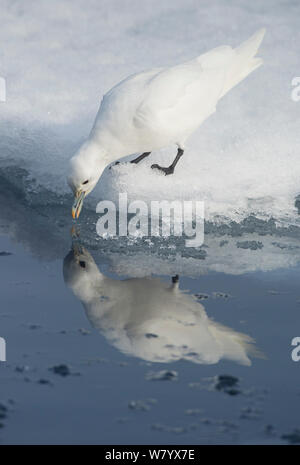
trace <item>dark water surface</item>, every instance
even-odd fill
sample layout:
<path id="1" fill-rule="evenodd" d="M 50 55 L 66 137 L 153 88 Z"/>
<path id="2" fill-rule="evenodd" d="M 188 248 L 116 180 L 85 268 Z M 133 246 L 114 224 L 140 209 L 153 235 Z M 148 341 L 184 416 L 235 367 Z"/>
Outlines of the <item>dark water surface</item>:
<path id="1" fill-rule="evenodd" d="M 21 244 L 11 232 L 1 235 L 0 251 L 9 253 L 0 255 L 1 282 L 0 336 L 5 338 L 7 346 L 7 362 L 0 362 L 0 443 L 5 444 L 148 444 L 287 443 L 299 440 L 300 362 L 291 361 L 291 338 L 300 336 L 299 321 L 300 304 L 299 267 L 288 259 L 283 266 L 269 266 L 270 271 L 262 271 L 264 262 L 270 260 L 263 250 L 246 250 L 250 261 L 252 252 L 260 264 L 254 272 L 244 271 L 231 260 L 233 274 L 208 270 L 203 259 L 199 259 L 197 266 L 179 258 L 154 259 L 138 251 L 128 256 L 128 272 L 126 277 L 126 254 L 114 252 L 113 259 L 97 254 L 96 245 L 90 250 L 77 244 L 71 249 L 70 235 L 58 242 L 40 228 L 38 253 L 30 244 L 38 242 L 30 238 L 27 226 L 27 239 Z M 54 255 L 50 253 L 53 243 L 59 243 Z M 179 282 L 173 277 L 178 266 Z M 164 272 L 171 261 L 170 274 Z M 278 248 L 281 255 L 286 253 L 285 248 Z M 158 278 L 147 278 L 153 272 Z M 237 248 L 235 254 L 246 252 Z M 116 274 L 120 263 L 121 275 Z M 224 261 L 220 254 L 220 268 Z"/>

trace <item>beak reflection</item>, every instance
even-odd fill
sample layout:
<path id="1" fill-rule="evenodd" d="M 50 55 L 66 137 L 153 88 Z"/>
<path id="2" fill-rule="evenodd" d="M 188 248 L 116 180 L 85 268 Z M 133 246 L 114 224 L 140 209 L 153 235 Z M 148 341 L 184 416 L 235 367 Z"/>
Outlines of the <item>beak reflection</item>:
<path id="1" fill-rule="evenodd" d="M 73 219 L 78 219 L 79 216 L 82 208 L 83 202 L 85 196 L 85 192 L 81 191 L 77 191 L 75 195 L 74 204 L 73 202 L 72 211 L 72 215 Z"/>

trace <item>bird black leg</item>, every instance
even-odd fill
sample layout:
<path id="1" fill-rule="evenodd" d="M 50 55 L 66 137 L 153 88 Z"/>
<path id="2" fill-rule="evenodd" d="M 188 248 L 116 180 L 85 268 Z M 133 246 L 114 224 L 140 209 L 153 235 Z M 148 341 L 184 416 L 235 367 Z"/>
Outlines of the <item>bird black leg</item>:
<path id="1" fill-rule="evenodd" d="M 134 163 L 137 164 L 145 158 L 149 156 L 151 152 L 146 152 L 142 154 L 133 160 L 132 159 L 130 163 Z"/>
<path id="2" fill-rule="evenodd" d="M 172 277 L 172 283 L 175 284 L 179 282 L 179 276 L 177 273 L 176 275 Z"/>
<path id="3" fill-rule="evenodd" d="M 161 166 L 157 164 L 154 164 L 150 167 L 153 169 L 159 169 L 159 170 L 164 172 L 165 174 L 166 175 L 173 174 L 176 166 L 179 160 L 185 151 L 180 148 L 178 148 L 178 151 L 176 156 L 172 164 L 168 167 L 161 167 Z"/>
<path id="4" fill-rule="evenodd" d="M 172 277 L 172 283 L 170 289 L 174 290 L 178 289 L 179 285 L 179 275 L 176 275 Z"/>
<path id="5" fill-rule="evenodd" d="M 149 156 L 151 152 L 146 152 L 142 154 L 133 160 L 130 161 L 130 163 L 131 163 L 137 164 L 145 158 Z M 116 162 L 111 166 L 114 166 L 120 164 L 120 162 L 118 161 Z M 111 168 L 112 167 L 108 168 L 111 169 Z"/>
<path id="6" fill-rule="evenodd" d="M 145 152 L 143 153 L 133 160 L 132 159 L 130 163 L 134 163 L 136 164 L 143 160 L 150 155 L 151 152 Z M 120 164 L 119 160 L 118 162 L 117 160 L 112 166 L 115 166 Z M 111 169 L 111 165 L 109 168 L 110 169 Z"/>

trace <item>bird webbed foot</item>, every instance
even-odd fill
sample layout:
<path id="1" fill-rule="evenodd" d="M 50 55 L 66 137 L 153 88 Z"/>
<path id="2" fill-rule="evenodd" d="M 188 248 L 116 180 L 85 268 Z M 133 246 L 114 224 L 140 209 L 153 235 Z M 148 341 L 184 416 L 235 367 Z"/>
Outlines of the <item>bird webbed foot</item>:
<path id="1" fill-rule="evenodd" d="M 165 175 L 169 175 L 174 173 L 174 167 L 172 165 L 168 167 L 161 167 L 161 166 L 157 164 L 155 164 L 151 165 L 152 170 L 153 169 L 157 169 L 163 172 L 164 172 Z"/>

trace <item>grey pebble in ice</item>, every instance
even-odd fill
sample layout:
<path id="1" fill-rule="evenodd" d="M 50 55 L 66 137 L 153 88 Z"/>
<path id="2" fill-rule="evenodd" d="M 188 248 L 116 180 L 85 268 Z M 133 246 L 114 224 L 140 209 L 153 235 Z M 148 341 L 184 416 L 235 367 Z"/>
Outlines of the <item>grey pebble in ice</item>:
<path id="1" fill-rule="evenodd" d="M 15 371 L 19 373 L 21 373 L 28 372 L 30 369 L 31 368 L 27 365 L 18 365 L 15 367 Z"/>
<path id="2" fill-rule="evenodd" d="M 84 335 L 88 335 L 91 334 L 91 331 L 88 330 L 84 328 L 81 328 L 78 330 L 80 334 Z"/>
<path id="3" fill-rule="evenodd" d="M 154 430 L 158 431 L 162 431 L 170 433 L 181 434 L 186 432 L 187 431 L 185 427 L 183 426 L 169 426 L 157 423 L 158 424 L 154 424 L 150 427 Z"/>
<path id="4" fill-rule="evenodd" d="M 259 241 L 238 241 L 236 244 L 237 248 L 247 249 L 254 250 L 262 249 L 263 247 L 263 243 Z"/>
<path id="5" fill-rule="evenodd" d="M 49 367 L 49 371 L 51 371 L 55 374 L 59 375 L 63 377 L 65 377 L 71 374 L 70 370 L 68 366 L 64 364 L 59 365 L 55 366 L 54 366 L 50 368 Z"/>
<path id="6" fill-rule="evenodd" d="M 196 293 L 198 294 L 194 294 L 197 299 L 200 300 L 205 300 L 209 298 L 209 295 L 208 294 Z"/>
<path id="7" fill-rule="evenodd" d="M 288 434 L 284 434 L 280 437 L 285 440 L 290 444 L 300 444 L 300 430 L 298 429 L 293 429 L 295 430 Z"/>
<path id="8" fill-rule="evenodd" d="M 216 291 L 217 292 L 213 292 L 212 294 L 213 298 L 222 298 L 226 299 L 231 297 L 231 295 L 230 294 Z"/>
<path id="9" fill-rule="evenodd" d="M 220 242 L 219 246 L 222 247 L 225 245 L 226 245 L 230 242 L 227 240 L 224 240 L 220 241 Z"/>
<path id="10" fill-rule="evenodd" d="M 128 403 L 128 408 L 132 410 L 139 411 L 149 411 L 153 405 L 154 405 L 158 402 L 157 401 L 156 399 L 147 399 L 143 400 L 133 400 Z"/>
<path id="11" fill-rule="evenodd" d="M 7 408 L 4 404 L 0 403 L 0 428 L 3 428 L 4 427 L 4 423 L 1 421 L 7 418 L 7 413 L 8 409 Z"/>
<path id="12" fill-rule="evenodd" d="M 156 372 L 152 371 L 147 373 L 146 376 L 146 380 L 155 381 L 173 381 L 178 380 L 178 372 L 174 370 L 161 370 Z"/>
<path id="13" fill-rule="evenodd" d="M 37 383 L 41 385 L 52 385 L 51 381 L 47 380 L 47 379 L 42 378 L 38 380 Z"/>
<path id="14" fill-rule="evenodd" d="M 203 409 L 197 408 L 189 408 L 191 409 L 186 409 L 184 413 L 185 413 L 185 415 L 193 416 L 197 416 L 203 414 Z"/>
<path id="15" fill-rule="evenodd" d="M 239 380 L 239 379 L 233 376 L 229 375 L 219 375 L 215 380 L 214 388 L 219 391 L 222 391 L 230 395 L 236 395 L 241 393 L 241 391 L 238 386 Z"/>
<path id="16" fill-rule="evenodd" d="M 241 419 L 252 420 L 259 420 L 262 414 L 262 410 L 258 408 L 250 406 L 249 406 L 242 408 L 240 416 Z"/>

